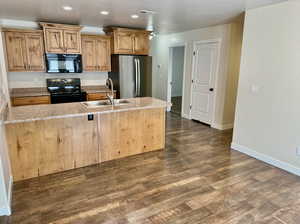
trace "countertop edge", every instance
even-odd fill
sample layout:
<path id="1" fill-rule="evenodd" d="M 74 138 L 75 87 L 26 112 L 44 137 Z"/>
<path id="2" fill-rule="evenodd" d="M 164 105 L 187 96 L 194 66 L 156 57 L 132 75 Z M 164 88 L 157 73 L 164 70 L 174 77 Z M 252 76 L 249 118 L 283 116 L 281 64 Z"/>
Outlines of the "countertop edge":
<path id="1" fill-rule="evenodd" d="M 61 115 L 45 117 L 41 118 L 37 118 L 20 120 L 5 121 L 2 123 L 6 124 L 4 125 L 9 124 L 24 123 L 37 121 L 46 120 L 56 119 L 67 118 L 77 117 L 86 116 L 90 114 L 105 114 L 110 113 L 123 112 L 135 110 L 153 109 L 158 108 L 156 109 L 163 108 L 167 108 L 168 106 L 168 104 L 164 105 L 158 106 L 146 106 L 130 108 L 124 108 L 112 110 L 102 111 L 98 111 L 88 112 L 73 114 Z"/>

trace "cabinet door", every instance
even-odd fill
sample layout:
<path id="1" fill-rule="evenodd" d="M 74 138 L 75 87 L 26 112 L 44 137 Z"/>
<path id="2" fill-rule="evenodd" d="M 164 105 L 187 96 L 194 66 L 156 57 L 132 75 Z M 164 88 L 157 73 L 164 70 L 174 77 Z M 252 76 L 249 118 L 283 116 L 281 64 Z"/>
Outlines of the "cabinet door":
<path id="1" fill-rule="evenodd" d="M 90 165 L 98 163 L 98 156 L 99 152 L 98 147 L 97 124 L 98 126 L 96 115 L 93 120 L 89 122 L 87 116 L 81 116 L 81 117 L 54 119 L 49 120 L 39 121 L 39 123 L 41 129 L 36 132 L 42 132 L 41 144 L 40 147 L 41 150 L 39 158 L 39 175 L 45 175 L 71 169 Z"/>
<path id="2" fill-rule="evenodd" d="M 133 32 L 127 31 L 115 31 L 114 40 L 115 50 L 114 48 L 114 53 L 119 54 L 131 54 L 135 52 L 133 52 L 134 36 Z"/>
<path id="3" fill-rule="evenodd" d="M 11 162 L 14 180 L 15 181 L 36 177 L 67 170 L 90 165 L 98 163 L 99 154 L 98 141 L 98 121 L 97 116 L 94 115 L 94 120 L 88 121 L 87 116 L 84 116 L 72 118 L 63 118 L 11 124 L 6 125 L 7 140 L 9 147 L 9 154 Z"/>
<path id="4" fill-rule="evenodd" d="M 96 40 L 93 38 L 85 36 L 82 36 L 82 50 L 83 66 L 83 70 L 86 71 L 95 71 L 97 70 L 96 63 Z"/>
<path id="5" fill-rule="evenodd" d="M 81 52 L 81 43 L 80 32 L 76 30 L 64 30 L 64 45 L 66 53 L 73 54 L 80 54 Z"/>
<path id="6" fill-rule="evenodd" d="M 45 69 L 44 51 L 43 42 L 43 38 L 42 33 L 27 33 L 26 35 L 25 33 L 26 41 L 26 46 L 28 65 L 28 70 L 33 71 L 44 71 Z"/>
<path id="7" fill-rule="evenodd" d="M 29 96 L 27 97 L 13 97 L 12 100 L 12 105 L 15 106 L 33 105 L 46 104 L 50 104 L 50 96 L 33 96 L 29 97 Z"/>
<path id="8" fill-rule="evenodd" d="M 9 148 L 9 153 L 14 181 L 17 181 L 30 178 L 37 177 L 39 174 L 39 151 L 43 148 L 41 141 L 42 137 L 41 132 L 37 131 L 38 122 L 27 122 L 21 123 L 9 124 L 5 125 L 6 129 L 6 137 Z"/>
<path id="9" fill-rule="evenodd" d="M 101 162 L 138 154 L 161 149 L 165 147 L 165 112 L 163 108 L 153 108 L 155 109 L 137 110 L 121 112 L 101 114 L 99 116 L 99 150 L 100 148 L 99 161 Z"/>
<path id="10" fill-rule="evenodd" d="M 110 43 L 110 39 L 104 38 L 98 38 L 96 41 L 96 62 L 97 70 L 100 71 L 111 71 L 111 62 Z"/>
<path id="11" fill-rule="evenodd" d="M 148 55 L 149 53 L 149 34 L 145 32 L 137 32 L 134 37 L 134 53 L 140 55 Z"/>
<path id="12" fill-rule="evenodd" d="M 13 32 L 6 32 L 6 45 L 8 64 L 8 70 L 11 71 L 26 71 L 27 67 L 26 46 L 25 36 L 23 33 Z"/>
<path id="13" fill-rule="evenodd" d="M 44 36 L 45 34 L 45 40 L 46 52 L 49 53 L 65 53 L 63 37 L 63 31 L 59 29 L 46 28 L 45 31 Z"/>

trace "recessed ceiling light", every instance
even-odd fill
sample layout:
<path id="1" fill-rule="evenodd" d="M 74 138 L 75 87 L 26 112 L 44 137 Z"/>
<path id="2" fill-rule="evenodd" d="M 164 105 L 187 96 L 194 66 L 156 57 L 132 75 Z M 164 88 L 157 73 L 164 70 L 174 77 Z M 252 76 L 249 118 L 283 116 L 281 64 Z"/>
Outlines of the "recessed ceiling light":
<path id="1" fill-rule="evenodd" d="M 66 11 L 71 11 L 73 8 L 70 6 L 63 6 L 62 8 Z"/>
<path id="2" fill-rule="evenodd" d="M 100 13 L 103 15 L 108 15 L 110 13 L 107 11 L 101 11 Z"/>
<path id="3" fill-rule="evenodd" d="M 131 18 L 135 19 L 139 18 L 139 16 L 135 14 L 134 14 L 130 16 L 132 17 Z"/>

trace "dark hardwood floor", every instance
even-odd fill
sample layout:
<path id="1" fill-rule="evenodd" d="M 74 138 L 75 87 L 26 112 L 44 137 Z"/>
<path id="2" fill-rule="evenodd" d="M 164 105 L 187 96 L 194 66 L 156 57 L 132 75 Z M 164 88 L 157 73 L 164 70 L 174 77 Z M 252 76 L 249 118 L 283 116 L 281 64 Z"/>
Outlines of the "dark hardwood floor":
<path id="1" fill-rule="evenodd" d="M 13 214 L 10 218 L 0 217 L 0 223 L 37 224 L 41 223 L 64 224 L 70 223 L 75 224 L 124 224 L 128 223 L 143 224 L 191 224 L 195 223 L 208 224 L 219 224 L 223 223 L 232 224 L 281 224 L 300 223 L 300 178 L 235 151 L 230 151 L 231 131 L 218 131 L 195 122 L 182 119 L 172 113 L 167 115 L 167 129 L 166 150 L 141 155 L 57 174 L 19 182 L 14 185 L 12 206 Z"/>

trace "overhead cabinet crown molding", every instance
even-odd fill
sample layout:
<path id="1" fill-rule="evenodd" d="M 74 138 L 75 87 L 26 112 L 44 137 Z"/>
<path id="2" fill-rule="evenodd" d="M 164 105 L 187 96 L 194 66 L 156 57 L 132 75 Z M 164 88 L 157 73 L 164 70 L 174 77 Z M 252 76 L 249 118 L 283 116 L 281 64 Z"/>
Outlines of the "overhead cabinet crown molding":
<path id="1" fill-rule="evenodd" d="M 72 25 L 59 24 L 49 23 L 40 23 L 43 29 L 45 42 L 45 49 L 46 53 L 65 54 L 81 54 L 81 40 L 80 31 L 82 28 L 82 26 Z"/>

